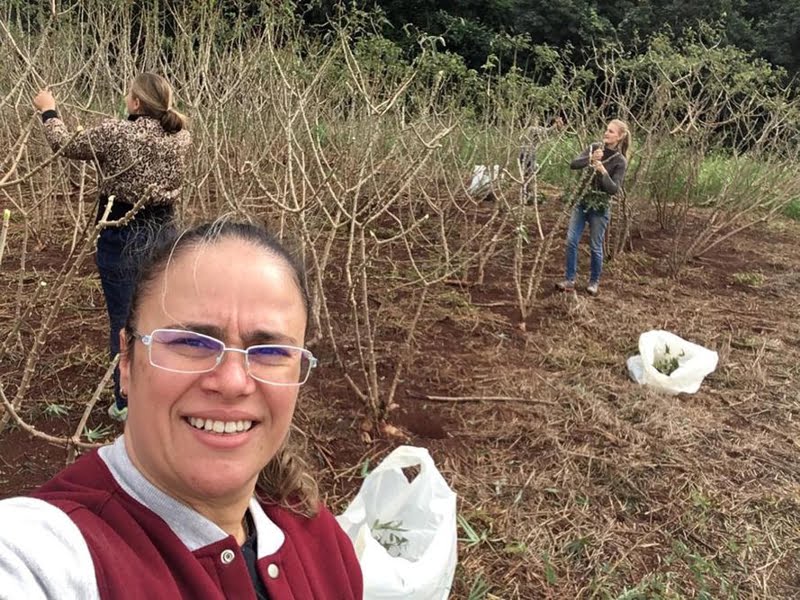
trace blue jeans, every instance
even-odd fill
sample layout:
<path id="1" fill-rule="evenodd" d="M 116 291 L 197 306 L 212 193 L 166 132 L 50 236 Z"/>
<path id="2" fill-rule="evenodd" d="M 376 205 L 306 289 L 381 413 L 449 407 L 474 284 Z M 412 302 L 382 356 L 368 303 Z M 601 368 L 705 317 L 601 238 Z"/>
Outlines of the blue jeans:
<path id="1" fill-rule="evenodd" d="M 109 342 L 109 355 L 111 359 L 118 354 L 120 349 L 119 334 L 127 319 L 135 278 L 135 267 L 132 262 L 131 253 L 127 250 L 136 231 L 129 227 L 107 228 L 101 231 L 97 244 L 96 261 L 106 302 L 110 325 Z M 121 396 L 119 371 L 117 367 L 114 372 L 114 392 L 117 408 L 121 409 L 127 406 L 127 400 Z"/>
<path id="2" fill-rule="evenodd" d="M 605 233 L 610 217 L 609 209 L 599 211 L 592 209 L 584 210 L 578 202 L 573 210 L 569 224 L 566 242 L 566 280 L 574 282 L 576 278 L 578 257 L 578 243 L 588 221 L 590 232 L 590 247 L 591 253 L 590 272 L 590 282 L 595 283 L 599 282 L 603 263 L 603 242 Z"/>

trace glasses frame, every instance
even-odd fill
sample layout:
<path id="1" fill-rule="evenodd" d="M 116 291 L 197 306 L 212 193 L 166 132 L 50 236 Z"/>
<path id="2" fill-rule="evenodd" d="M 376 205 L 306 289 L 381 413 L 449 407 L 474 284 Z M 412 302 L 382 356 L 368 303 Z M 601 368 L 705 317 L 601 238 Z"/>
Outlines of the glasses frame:
<path id="1" fill-rule="evenodd" d="M 148 360 L 152 366 L 165 371 L 183 374 L 199 374 L 212 372 L 220 365 L 226 352 L 232 352 L 244 355 L 246 372 L 254 380 L 271 385 L 285 387 L 299 387 L 307 382 L 313 369 L 318 366 L 319 361 L 308 349 L 285 344 L 256 344 L 243 349 L 227 346 L 223 341 L 208 335 L 189 330 L 162 328 L 156 328 L 149 334 L 142 334 L 136 331 L 132 331 L 132 336 L 148 348 Z M 154 363 L 152 357 L 152 348 L 155 342 L 154 337 L 157 332 L 182 333 L 188 333 L 218 343 L 222 347 L 217 356 L 214 366 L 204 369 L 190 371 L 171 369 Z M 249 351 L 255 348 L 286 348 L 300 352 L 309 360 L 309 367 L 304 379 L 296 383 L 283 383 L 266 380 L 257 376 L 252 373 L 249 360 Z"/>

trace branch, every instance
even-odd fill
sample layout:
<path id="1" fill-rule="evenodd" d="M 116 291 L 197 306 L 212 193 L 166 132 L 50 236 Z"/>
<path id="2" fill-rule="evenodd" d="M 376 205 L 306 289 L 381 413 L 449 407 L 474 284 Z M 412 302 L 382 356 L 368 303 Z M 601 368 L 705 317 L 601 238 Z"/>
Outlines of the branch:
<path id="1" fill-rule="evenodd" d="M 21 428 L 35 437 L 42 439 L 50 443 L 61 446 L 66 446 L 73 444 L 81 448 L 87 449 L 91 449 L 103 446 L 105 444 L 93 443 L 89 443 L 77 441 L 72 438 L 71 439 L 53 436 L 40 431 L 23 420 L 16 411 L 5 395 L 2 384 L 0 384 L 0 401 L 12 418 Z"/>
<path id="2" fill-rule="evenodd" d="M 519 397 L 493 396 L 465 396 L 459 397 L 426 395 L 409 392 L 409 396 L 429 401 L 453 403 L 478 402 L 517 402 L 533 404 L 541 404 L 551 406 L 557 406 L 557 403 L 549 401 Z"/>

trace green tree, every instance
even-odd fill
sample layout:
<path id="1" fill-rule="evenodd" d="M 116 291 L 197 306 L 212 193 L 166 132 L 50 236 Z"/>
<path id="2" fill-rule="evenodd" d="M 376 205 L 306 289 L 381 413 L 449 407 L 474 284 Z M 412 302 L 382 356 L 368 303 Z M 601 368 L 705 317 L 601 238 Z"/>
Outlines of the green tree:
<path id="1" fill-rule="evenodd" d="M 408 55 L 419 53 L 417 38 L 423 33 L 439 37 L 446 49 L 463 57 L 468 68 L 479 69 L 491 54 L 497 56 L 506 67 L 511 64 L 497 47 L 498 39 L 504 36 L 526 36 L 531 47 L 546 44 L 573 58 L 591 52 L 592 48 L 613 40 L 622 43 L 626 48 L 644 50 L 647 40 L 657 33 L 668 31 L 677 39 L 701 23 L 713 23 L 722 33 L 721 42 L 750 51 L 795 75 L 800 73 L 800 0 L 708 0 L 704 2 L 690 2 L 685 0 L 496 0 L 435 1 L 429 0 L 354 0 L 354 5 L 368 11 L 377 11 L 383 20 L 383 34 L 402 46 Z M 313 0 L 311 10 L 306 14 L 313 22 L 322 23 L 344 5 L 333 0 Z M 515 63 L 527 71 L 536 57 L 515 47 Z"/>

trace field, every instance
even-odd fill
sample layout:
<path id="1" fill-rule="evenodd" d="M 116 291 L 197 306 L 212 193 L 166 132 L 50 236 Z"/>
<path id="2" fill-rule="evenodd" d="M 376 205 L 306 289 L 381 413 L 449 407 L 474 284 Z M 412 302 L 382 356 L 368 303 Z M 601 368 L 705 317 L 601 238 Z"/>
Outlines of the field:
<path id="1" fill-rule="evenodd" d="M 427 447 L 458 496 L 459 514 L 470 527 L 460 526 L 459 565 L 453 598 L 791 598 L 799 585 L 800 532 L 798 446 L 800 308 L 797 302 L 800 226 L 784 219 L 745 232 L 702 260 L 691 263 L 681 279 L 669 278 L 664 261 L 669 243 L 656 227 L 643 227 L 633 239 L 634 250 L 608 263 L 599 298 L 549 291 L 561 272 L 561 252 L 556 250 L 546 267 L 544 292 L 522 332 L 513 303 L 511 256 L 494 257 L 482 286 L 448 281 L 433 289 L 388 421 L 401 431 L 400 437 L 361 434 L 365 408 L 343 381 L 326 342 L 314 347 L 323 364 L 303 393 L 295 432 L 306 444 L 329 504 L 340 511 L 355 493 L 365 472 L 401 442 Z M 70 437 L 88 399 L 84 395 L 104 374 L 106 322 L 101 290 L 89 259 L 70 286 L 60 317 L 53 327 L 21 415 L 43 432 Z M 720 365 L 695 396 L 670 397 L 638 387 L 626 376 L 625 359 L 636 352 L 639 333 L 663 328 L 720 352 Z M 44 481 L 64 464 L 66 452 L 13 426 L 0 437 L 0 496 L 19 493 Z M 35 289 L 36 280 L 51 280 L 62 262 L 70 231 L 51 231 L 27 257 L 26 289 Z M 20 238 L 12 231 L 3 264 L 0 325 L 4 337 L 13 326 Z M 104 414 L 107 391 L 85 425 L 91 439 L 112 437 L 117 431 Z M 27 353 L 17 346 L 0 368 L 0 380 L 16 380 Z M 20 330 L 24 340 L 47 307 L 39 304 Z M 584 274 L 589 259 L 583 252 L 580 263 Z M 473 208 L 487 213 L 489 202 Z"/>
<path id="2" fill-rule="evenodd" d="M 478 71 L 422 33 L 414 57 L 380 34 L 369 14 L 354 9 L 323 28 L 310 28 L 290 5 L 255 1 L 247 15 L 225 12 L 224 3 L 154 3 L 149 13 L 124 0 L 82 0 L 68 6 L 11 2 L 0 7 L 0 204 L 12 212 L 0 268 L 0 389 L 8 402 L 0 408 L 0 497 L 26 492 L 47 479 L 79 451 L 114 438 L 122 430 L 108 419 L 107 316 L 93 261 L 95 196 L 104 176 L 95 166 L 52 156 L 29 100 L 48 84 L 70 129 L 122 115 L 122 99 L 134 73 L 161 71 L 176 89 L 176 106 L 189 115 L 193 146 L 178 216 L 184 225 L 223 216 L 263 223 L 292 245 L 305 263 L 312 298 L 309 346 L 322 361 L 301 396 L 293 439 L 305 447 L 325 497 L 335 511 L 342 511 L 364 477 L 393 447 L 404 443 L 427 447 L 459 499 L 459 562 L 452 597 L 473 600 L 560 598 L 641 599 L 794 598 L 800 588 L 800 344 L 800 221 L 800 101 L 774 68 L 733 47 L 712 43 L 701 30 L 678 40 L 656 34 L 634 55 L 612 45 L 574 65 L 552 48 L 533 48 L 538 63 L 524 74 L 507 48 Z M 616 116 L 629 121 L 634 135 L 624 195 L 615 204 L 600 295 L 556 293 L 553 284 L 561 278 L 567 205 L 582 193 L 588 178 L 566 166 Z M 643 331 L 666 329 L 719 353 L 719 365 L 695 395 L 666 396 L 632 383 L 625 367 Z M 536 142 L 540 169 L 535 183 L 524 179 L 517 157 L 537 127 L 560 122 Z M 467 193 L 475 165 L 497 166 L 499 177 L 480 193 Z M 588 243 L 581 245 L 581 286 L 586 284 Z"/>

